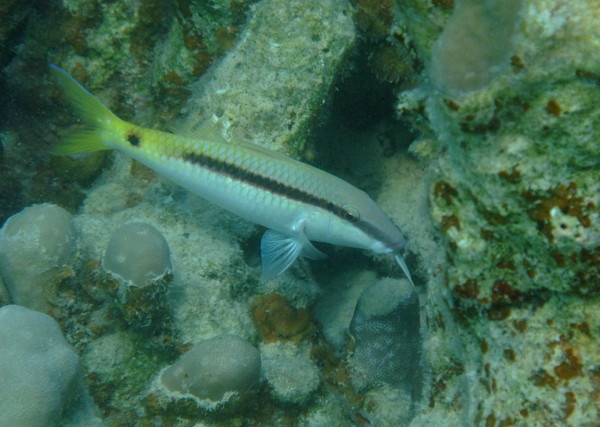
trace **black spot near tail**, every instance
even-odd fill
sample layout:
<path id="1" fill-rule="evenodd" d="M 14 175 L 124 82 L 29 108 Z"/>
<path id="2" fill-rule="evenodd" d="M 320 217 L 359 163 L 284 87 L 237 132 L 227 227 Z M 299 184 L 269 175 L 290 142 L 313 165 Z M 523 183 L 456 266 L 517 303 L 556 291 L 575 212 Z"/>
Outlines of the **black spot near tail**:
<path id="1" fill-rule="evenodd" d="M 139 147 L 141 142 L 140 137 L 135 134 L 130 134 L 127 136 L 127 140 L 132 146 L 136 147 Z"/>

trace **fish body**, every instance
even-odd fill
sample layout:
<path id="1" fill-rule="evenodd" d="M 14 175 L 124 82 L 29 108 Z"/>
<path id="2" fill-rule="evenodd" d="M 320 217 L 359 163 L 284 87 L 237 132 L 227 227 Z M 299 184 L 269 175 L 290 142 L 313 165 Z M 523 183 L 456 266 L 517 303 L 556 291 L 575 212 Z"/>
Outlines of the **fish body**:
<path id="1" fill-rule="evenodd" d="M 88 129 L 65 137 L 55 150 L 55 154 L 70 154 L 110 149 L 119 150 L 192 192 L 250 221 L 268 228 L 261 241 L 262 277 L 266 279 L 282 273 L 301 255 L 313 259 L 325 258 L 324 254 L 312 245 L 311 240 L 370 250 L 379 253 L 393 253 L 410 281 L 410 274 L 399 253 L 406 242 L 401 232 L 367 194 L 341 179 L 319 169 L 258 145 L 245 142 L 228 140 L 211 128 L 205 127 L 191 133 L 186 131 L 165 132 L 141 127 L 119 119 L 68 74 L 57 66 L 51 65 L 53 72 L 81 117 L 88 124 Z"/>

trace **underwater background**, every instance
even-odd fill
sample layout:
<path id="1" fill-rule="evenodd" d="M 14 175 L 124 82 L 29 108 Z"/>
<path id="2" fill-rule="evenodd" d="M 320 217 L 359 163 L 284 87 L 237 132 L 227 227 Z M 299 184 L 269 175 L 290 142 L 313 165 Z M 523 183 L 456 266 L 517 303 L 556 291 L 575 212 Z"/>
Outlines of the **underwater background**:
<path id="1" fill-rule="evenodd" d="M 592 0 L 218 0 L 211 1 L 155 0 L 4 0 L 0 10 L 0 426 L 423 426 L 600 425 L 600 3 Z M 173 123 L 192 130 L 208 122 L 226 137 L 251 141 L 319 167 L 366 191 L 401 229 L 408 241 L 405 257 L 416 286 L 412 288 L 391 256 L 327 245 L 319 246 L 330 258 L 320 261 L 300 261 L 277 279 L 260 281 L 260 236 L 265 231 L 177 187 L 123 154 L 105 151 L 69 157 L 50 154 L 61 137 L 81 126 L 50 73 L 49 63 L 60 65 L 121 118 L 141 126 L 163 130 Z"/>

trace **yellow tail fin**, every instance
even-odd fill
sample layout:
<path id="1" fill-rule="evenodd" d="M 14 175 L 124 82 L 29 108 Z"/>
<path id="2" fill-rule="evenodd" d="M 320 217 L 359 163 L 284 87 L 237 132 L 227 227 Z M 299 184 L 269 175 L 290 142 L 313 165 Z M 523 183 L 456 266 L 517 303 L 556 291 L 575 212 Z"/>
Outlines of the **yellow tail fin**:
<path id="1" fill-rule="evenodd" d="M 74 133 L 63 138 L 59 144 L 54 148 L 53 153 L 63 155 L 111 149 L 105 143 L 103 136 L 103 131 L 114 127 L 115 123 L 121 120 L 114 114 L 66 72 L 54 64 L 50 64 L 51 70 L 80 117 L 88 126 L 85 130 Z"/>

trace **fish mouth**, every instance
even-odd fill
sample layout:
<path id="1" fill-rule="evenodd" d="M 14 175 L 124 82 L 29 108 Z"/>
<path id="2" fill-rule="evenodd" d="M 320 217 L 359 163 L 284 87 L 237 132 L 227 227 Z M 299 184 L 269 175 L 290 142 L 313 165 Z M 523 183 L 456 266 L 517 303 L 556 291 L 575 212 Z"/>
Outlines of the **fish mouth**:
<path id="1" fill-rule="evenodd" d="M 397 243 L 390 248 L 391 252 L 395 252 L 396 253 L 401 251 L 405 248 L 406 244 L 406 241 L 404 240 Z"/>
<path id="2" fill-rule="evenodd" d="M 407 241 L 403 237 L 403 239 L 393 242 L 389 242 L 383 243 L 386 247 L 386 252 L 389 253 L 399 253 L 405 248 Z"/>

